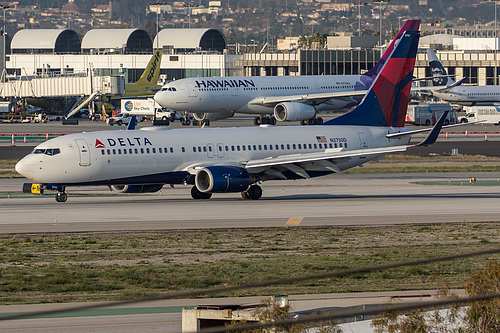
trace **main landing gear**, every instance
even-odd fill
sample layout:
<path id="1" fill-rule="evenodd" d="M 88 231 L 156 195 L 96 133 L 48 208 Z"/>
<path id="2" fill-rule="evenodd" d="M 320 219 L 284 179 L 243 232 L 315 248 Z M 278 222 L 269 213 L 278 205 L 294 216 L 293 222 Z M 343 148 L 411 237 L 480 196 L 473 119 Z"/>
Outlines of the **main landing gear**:
<path id="1" fill-rule="evenodd" d="M 262 124 L 265 124 L 276 125 L 277 120 L 276 119 L 276 118 L 268 116 L 262 116 L 258 117 L 255 117 L 254 120 L 254 125 L 258 126 Z"/>
<path id="2" fill-rule="evenodd" d="M 191 189 L 191 195 L 193 199 L 200 200 L 200 199 L 203 200 L 210 199 L 212 195 L 212 193 L 206 193 L 199 191 L 197 187 L 195 186 L 194 185 Z"/>
<path id="3" fill-rule="evenodd" d="M 261 198 L 263 193 L 262 188 L 258 185 L 251 185 L 246 191 L 242 192 L 241 191 L 241 195 L 244 199 L 251 200 L 257 200 Z M 212 193 L 206 193 L 199 191 L 197 187 L 193 186 L 191 189 L 191 195 L 193 199 L 199 200 L 203 200 L 210 199 L 212 195 Z"/>
<path id="4" fill-rule="evenodd" d="M 323 123 L 323 119 L 320 117 L 309 118 L 311 119 L 302 120 L 300 121 L 301 125 L 319 125 Z"/>
<path id="5" fill-rule="evenodd" d="M 56 196 L 55 197 L 56 201 L 59 202 L 66 202 L 67 200 L 67 194 L 64 192 L 57 192 Z"/>
<path id="6" fill-rule="evenodd" d="M 263 192 L 261 187 L 257 185 L 251 185 L 246 191 L 242 192 L 241 191 L 241 195 L 244 199 L 253 200 L 257 200 L 261 198 Z"/>

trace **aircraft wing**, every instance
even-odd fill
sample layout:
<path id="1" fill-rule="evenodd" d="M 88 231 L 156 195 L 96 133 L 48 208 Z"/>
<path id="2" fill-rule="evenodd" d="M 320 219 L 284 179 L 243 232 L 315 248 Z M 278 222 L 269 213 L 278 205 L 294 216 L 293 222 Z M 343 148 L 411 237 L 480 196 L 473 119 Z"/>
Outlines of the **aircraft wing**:
<path id="1" fill-rule="evenodd" d="M 356 91 L 334 92 L 324 93 L 283 96 L 259 97 L 254 99 L 249 102 L 249 104 L 254 104 L 268 106 L 273 106 L 280 103 L 285 102 L 299 102 L 307 104 L 316 105 L 323 103 L 331 99 L 338 99 L 356 97 L 362 97 L 366 94 L 367 90 L 358 90 Z"/>
<path id="2" fill-rule="evenodd" d="M 242 162 L 242 166 L 244 166 L 249 173 L 262 173 L 272 178 L 276 178 L 287 179 L 280 171 L 289 170 L 305 178 L 310 178 L 304 167 L 306 165 L 316 164 L 329 170 L 340 174 L 341 170 L 337 166 L 336 162 L 354 157 L 390 153 L 403 151 L 412 146 L 406 145 L 399 146 L 367 149 L 349 150 L 343 150 L 342 148 L 332 149 L 328 149 L 323 152 L 315 153 L 297 154 L 285 155 L 256 160 L 251 160 L 246 162 Z"/>

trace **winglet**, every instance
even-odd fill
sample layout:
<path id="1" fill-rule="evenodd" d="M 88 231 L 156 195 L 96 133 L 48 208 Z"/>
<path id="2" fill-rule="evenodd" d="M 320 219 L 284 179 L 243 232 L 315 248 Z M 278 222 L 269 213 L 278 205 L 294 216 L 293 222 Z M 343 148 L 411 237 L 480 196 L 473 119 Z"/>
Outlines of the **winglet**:
<path id="1" fill-rule="evenodd" d="M 427 146 L 432 144 L 436 141 L 439 134 L 443 126 L 445 120 L 449 112 L 450 111 L 444 111 L 442 115 L 424 140 L 415 146 Z"/>
<path id="2" fill-rule="evenodd" d="M 134 130 L 136 126 L 136 117 L 134 114 L 131 118 L 129 123 L 127 127 L 127 130 Z"/>

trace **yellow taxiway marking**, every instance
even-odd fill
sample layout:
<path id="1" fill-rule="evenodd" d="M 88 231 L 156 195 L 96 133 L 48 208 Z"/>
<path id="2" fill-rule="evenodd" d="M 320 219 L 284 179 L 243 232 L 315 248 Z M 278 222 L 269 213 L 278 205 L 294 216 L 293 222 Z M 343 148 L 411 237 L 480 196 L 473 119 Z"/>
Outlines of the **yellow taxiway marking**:
<path id="1" fill-rule="evenodd" d="M 286 223 L 286 225 L 301 225 L 299 224 L 303 221 L 304 217 L 291 217 L 291 219 L 290 217 Z"/>

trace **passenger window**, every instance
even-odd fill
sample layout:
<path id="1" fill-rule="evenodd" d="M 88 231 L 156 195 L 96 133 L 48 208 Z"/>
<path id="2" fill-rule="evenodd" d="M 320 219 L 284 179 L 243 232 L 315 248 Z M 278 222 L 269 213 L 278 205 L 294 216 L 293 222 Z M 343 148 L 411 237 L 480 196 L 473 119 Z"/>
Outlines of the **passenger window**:
<path id="1" fill-rule="evenodd" d="M 144 154 L 144 149 L 142 147 L 140 150 L 141 154 Z"/>
<path id="2" fill-rule="evenodd" d="M 181 147 L 182 154 L 183 153 L 185 153 L 185 147 Z"/>
<path id="3" fill-rule="evenodd" d="M 260 151 L 262 150 L 262 146 L 260 145 L 258 145 L 259 152 Z"/>
<path id="4" fill-rule="evenodd" d="M 257 150 L 256 145 L 253 145 L 253 150 Z"/>
<path id="5" fill-rule="evenodd" d="M 136 147 L 134 150 L 135 154 L 138 154 L 138 149 Z"/>
<path id="6" fill-rule="evenodd" d="M 111 154 L 110 149 L 107 149 L 107 154 L 110 155 Z"/>
<path id="7" fill-rule="evenodd" d="M 212 146 L 208 146 L 208 149 L 211 153 L 212 151 Z"/>
<path id="8" fill-rule="evenodd" d="M 196 152 L 196 147 L 191 148 L 193 149 L 193 152 Z"/>
<path id="9" fill-rule="evenodd" d="M 203 152 L 207 152 L 207 149 L 205 145 L 203 148 Z"/>
<path id="10" fill-rule="evenodd" d="M 156 149 L 154 148 L 152 148 L 152 153 L 156 153 Z M 161 148 L 160 147 L 160 149 L 161 149 Z"/>
<path id="11" fill-rule="evenodd" d="M 332 143 L 329 143 L 329 148 L 332 148 Z"/>
<path id="12" fill-rule="evenodd" d="M 118 154 L 122 155 L 121 154 L 121 149 L 118 149 Z"/>
<path id="13" fill-rule="evenodd" d="M 150 154 L 148 153 L 150 153 L 150 149 L 148 148 L 146 148 L 146 153 Z"/>
<path id="14" fill-rule="evenodd" d="M 113 149 L 112 151 L 113 155 L 116 155 L 116 149 Z"/>
<path id="15" fill-rule="evenodd" d="M 243 145 L 242 148 L 243 151 L 246 151 L 246 146 Z"/>
<path id="16" fill-rule="evenodd" d="M 173 153 L 174 151 L 173 147 L 170 147 L 170 152 Z"/>
<path id="17" fill-rule="evenodd" d="M 237 145 L 237 151 L 240 151 L 240 147 L 241 146 Z"/>
<path id="18" fill-rule="evenodd" d="M 229 151 L 229 147 L 227 146 L 225 146 L 225 151 Z"/>
<path id="19" fill-rule="evenodd" d="M 322 143 L 318 144 L 319 148 L 322 149 L 322 144 L 320 144 Z"/>
<path id="20" fill-rule="evenodd" d="M 251 149 L 251 145 L 248 145 L 248 149 L 250 152 Z"/>
<path id="21" fill-rule="evenodd" d="M 231 150 L 234 151 L 235 151 L 235 146 L 231 146 Z"/>
<path id="22" fill-rule="evenodd" d="M 285 149 L 284 144 L 281 144 L 281 150 L 284 150 Z"/>
<path id="23" fill-rule="evenodd" d="M 158 153 L 162 153 L 162 148 L 160 147 L 158 151 L 160 152 Z"/>
<path id="24" fill-rule="evenodd" d="M 222 149 L 222 146 L 218 146 L 218 149 L 221 153 Z"/>
<path id="25" fill-rule="evenodd" d="M 295 151 L 296 148 L 296 145 L 294 144 L 293 143 L 292 147 Z"/>
<path id="26" fill-rule="evenodd" d="M 105 155 L 105 151 L 103 150 L 101 150 L 102 155 Z"/>
<path id="27" fill-rule="evenodd" d="M 339 143 L 339 147 L 342 147 L 343 146 L 342 143 Z"/>
<path id="28" fill-rule="evenodd" d="M 123 154 L 127 154 L 127 149 L 124 149 L 123 152 Z"/>
<path id="29" fill-rule="evenodd" d="M 301 144 L 298 144 L 298 149 L 302 149 L 301 146 Z"/>
<path id="30" fill-rule="evenodd" d="M 273 150 L 273 146 L 271 145 L 269 145 L 269 150 Z"/>
<path id="31" fill-rule="evenodd" d="M 290 150 L 290 144 L 287 144 L 287 150 Z"/>
<path id="32" fill-rule="evenodd" d="M 315 144 L 313 145 L 314 149 L 317 149 L 317 144 Z"/>
<path id="33" fill-rule="evenodd" d="M 267 150 L 267 145 L 264 145 L 264 150 Z"/>
<path id="34" fill-rule="evenodd" d="M 346 144 L 345 142 L 344 147 L 347 148 L 347 143 Z"/>
<path id="35" fill-rule="evenodd" d="M 312 149 L 312 144 L 309 144 L 309 149 Z"/>
<path id="36" fill-rule="evenodd" d="M 277 143 L 275 146 L 276 151 L 277 150 L 279 150 L 279 146 Z"/>

